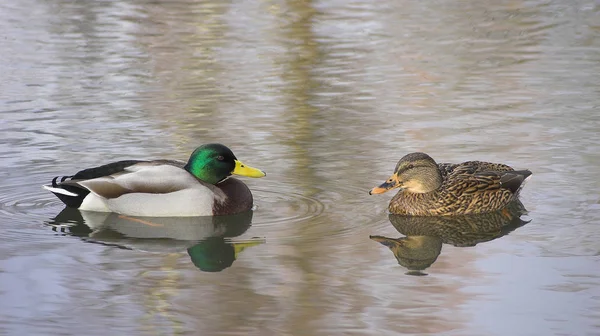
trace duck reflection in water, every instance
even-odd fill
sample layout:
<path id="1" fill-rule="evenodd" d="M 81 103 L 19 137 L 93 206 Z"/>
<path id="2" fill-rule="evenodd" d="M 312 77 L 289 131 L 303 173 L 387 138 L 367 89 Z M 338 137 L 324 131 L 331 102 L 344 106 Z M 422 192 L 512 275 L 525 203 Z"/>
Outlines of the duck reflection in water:
<path id="1" fill-rule="evenodd" d="M 116 213 L 106 213 L 82 211 L 67 207 L 47 223 L 53 230 L 80 237 L 88 242 L 106 245 L 124 249 L 169 253 L 186 251 L 194 265 L 199 269 L 206 272 L 219 272 L 231 266 L 242 251 L 249 247 L 262 244 L 266 241 L 261 238 L 254 238 L 243 241 L 230 241 L 235 237 L 240 236 L 248 230 L 251 224 L 253 212 L 249 211 L 233 215 L 221 216 L 186 217 L 137 217 L 121 215 Z"/>
<path id="2" fill-rule="evenodd" d="M 430 217 L 423 217 L 407 216 L 390 214 L 389 219 L 395 229 L 406 237 L 390 238 L 371 234 L 370 238 L 388 247 L 393 253 L 400 265 L 408 269 L 410 275 L 427 275 L 421 271 L 428 268 L 437 260 L 442 248 L 442 244 L 448 244 L 458 247 L 469 247 L 499 238 L 524 225 L 530 221 L 523 221 L 520 217 L 528 212 L 518 198 L 502 210 L 489 213 L 474 215 Z"/>

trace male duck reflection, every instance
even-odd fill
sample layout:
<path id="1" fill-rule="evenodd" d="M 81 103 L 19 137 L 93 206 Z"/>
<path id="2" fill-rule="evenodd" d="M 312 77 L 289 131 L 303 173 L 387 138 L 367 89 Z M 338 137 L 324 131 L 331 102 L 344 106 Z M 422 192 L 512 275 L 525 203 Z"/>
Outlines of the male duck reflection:
<path id="1" fill-rule="evenodd" d="M 42 186 L 52 192 L 67 206 L 84 210 L 104 212 L 114 212 L 126 215 L 139 216 L 170 217 L 228 215 L 250 210 L 253 205 L 253 197 L 248 187 L 242 182 L 234 178 L 227 178 L 232 174 L 258 178 L 266 175 L 263 171 L 248 166 L 239 161 L 229 148 L 221 144 L 206 144 L 197 148 L 191 155 L 187 162 L 176 160 L 132 160 L 120 161 L 80 171 L 72 176 L 64 176 L 59 183 L 55 177 L 51 184 Z"/>
<path id="2" fill-rule="evenodd" d="M 457 164 L 445 163 L 438 164 L 427 154 L 418 152 L 405 155 L 398 163 L 392 176 L 385 182 L 379 186 L 372 189 L 368 194 L 379 194 L 394 188 L 402 188 L 391 200 L 389 206 L 389 211 L 394 214 L 417 216 L 437 216 L 487 213 L 501 209 L 517 198 L 523 183 L 532 173 L 528 170 L 516 171 L 509 166 L 504 164 L 475 161 L 470 161 Z"/>
<path id="3" fill-rule="evenodd" d="M 67 207 L 46 223 L 55 231 L 81 237 L 84 241 L 131 250 L 151 252 L 158 252 L 164 254 L 177 254 L 186 251 L 194 265 L 200 270 L 208 272 L 218 272 L 232 266 L 233 262 L 237 260 L 241 252 L 250 247 L 257 246 L 265 243 L 265 238 L 253 237 L 249 239 L 237 240 L 232 239 L 247 232 L 251 225 L 253 215 L 253 211 L 248 211 L 233 215 L 221 216 L 169 217 L 135 217 L 108 212 L 97 212 L 81 211 Z"/>

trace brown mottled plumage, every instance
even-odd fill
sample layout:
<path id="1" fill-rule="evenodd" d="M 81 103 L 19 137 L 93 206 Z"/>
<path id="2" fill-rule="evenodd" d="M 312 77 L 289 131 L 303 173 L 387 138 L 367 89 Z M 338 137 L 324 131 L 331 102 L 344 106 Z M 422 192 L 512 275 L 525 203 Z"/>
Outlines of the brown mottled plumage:
<path id="1" fill-rule="evenodd" d="M 527 212 L 520 200 L 516 199 L 500 210 L 483 214 L 455 216 L 429 216 L 425 217 L 396 215 L 390 213 L 389 218 L 391 223 L 399 233 L 408 236 L 431 236 L 440 238 L 444 244 L 448 244 L 459 247 L 475 246 L 480 243 L 490 241 L 499 238 L 520 227 L 528 222 L 520 218 Z"/>
<path id="2" fill-rule="evenodd" d="M 390 200 L 389 211 L 394 214 L 417 216 L 436 216 L 478 214 L 500 210 L 512 201 L 516 199 L 523 182 L 532 173 L 528 170 L 516 171 L 512 168 L 504 164 L 475 161 L 470 161 L 457 164 L 443 163 L 438 165 L 431 157 L 424 153 L 412 153 L 403 157 L 398 163 L 394 173 L 387 181 L 371 190 L 370 194 L 382 193 L 394 188 L 403 188 Z"/>
<path id="3" fill-rule="evenodd" d="M 388 247 L 393 253 L 399 264 L 412 271 L 425 269 L 435 262 L 442 249 L 442 243 L 462 247 L 472 246 L 499 238 L 528 223 L 520 218 L 527 211 L 518 199 L 507 205 L 504 209 L 484 214 L 456 216 L 408 216 L 389 214 L 389 220 L 398 232 L 407 237 L 393 238 L 373 235 L 369 238 Z"/>

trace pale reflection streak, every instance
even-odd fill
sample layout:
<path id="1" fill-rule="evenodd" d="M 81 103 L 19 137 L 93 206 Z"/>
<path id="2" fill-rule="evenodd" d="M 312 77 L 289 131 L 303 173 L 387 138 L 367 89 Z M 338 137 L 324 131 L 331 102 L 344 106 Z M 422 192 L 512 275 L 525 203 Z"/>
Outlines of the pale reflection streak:
<path id="1" fill-rule="evenodd" d="M 139 21 L 135 32 L 136 40 L 151 58 L 152 75 L 156 84 L 156 91 L 145 93 L 153 98 L 141 102 L 144 109 L 159 126 L 175 137 L 179 145 L 179 155 L 185 156 L 190 147 L 211 141 L 211 135 L 224 131 L 221 124 L 217 123 L 220 112 L 219 107 L 227 92 L 227 88 L 219 79 L 224 69 L 218 50 L 226 44 L 225 38 L 228 28 L 224 18 L 229 8 L 228 3 L 212 2 L 179 1 L 177 2 L 161 2 L 154 5 L 142 3 L 138 4 L 140 15 L 144 18 Z M 228 145 L 232 148 L 236 147 L 234 142 Z"/>
<path id="2" fill-rule="evenodd" d="M 184 334 L 183 322 L 177 312 L 173 309 L 172 302 L 179 292 L 178 288 L 178 284 L 182 275 L 178 268 L 178 261 L 184 257 L 184 253 L 170 253 L 162 258 L 162 264 L 160 268 L 155 270 L 150 269 L 144 271 L 137 275 L 139 281 L 154 283 L 143 290 L 144 294 L 143 304 L 146 310 L 145 314 L 141 317 L 140 329 L 144 332 L 154 334 L 164 334 L 175 335 Z"/>

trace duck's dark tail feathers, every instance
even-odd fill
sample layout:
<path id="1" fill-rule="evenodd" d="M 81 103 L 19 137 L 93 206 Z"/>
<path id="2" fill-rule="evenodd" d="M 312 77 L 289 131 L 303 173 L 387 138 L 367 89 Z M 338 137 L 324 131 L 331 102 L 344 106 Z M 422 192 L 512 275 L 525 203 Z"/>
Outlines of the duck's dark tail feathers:
<path id="1" fill-rule="evenodd" d="M 89 193 L 87 189 L 80 187 L 74 183 L 69 183 L 72 176 L 66 176 L 60 177 L 60 181 L 58 183 L 59 175 L 52 180 L 51 184 L 43 185 L 43 188 L 50 191 L 55 195 L 68 207 L 79 208 L 85 198 Z"/>
<path id="2" fill-rule="evenodd" d="M 53 179 L 51 183 L 43 186 L 43 188 L 48 190 L 55 194 L 59 199 L 69 207 L 79 208 L 85 198 L 89 194 L 89 190 L 79 185 L 77 181 L 96 178 L 105 176 L 119 172 L 130 166 L 145 161 L 137 160 L 124 160 L 96 167 L 85 169 L 78 172 L 74 175 L 60 177 L 60 182 L 56 182 L 59 178 L 58 176 Z"/>
<path id="3" fill-rule="evenodd" d="M 522 183 L 533 173 L 528 170 L 519 170 L 517 171 L 509 171 L 504 173 L 501 177 L 500 181 L 503 188 L 509 189 L 512 193 L 517 194 L 520 190 L 524 184 Z"/>

